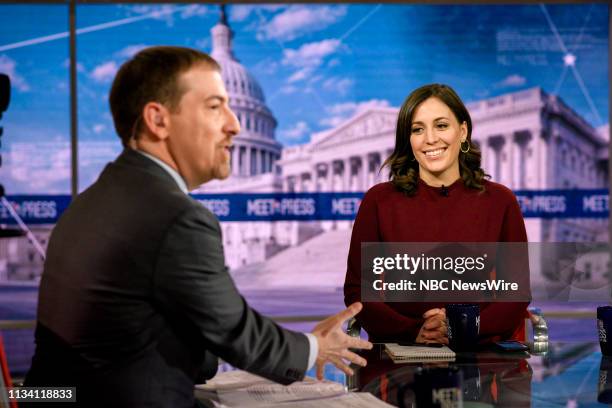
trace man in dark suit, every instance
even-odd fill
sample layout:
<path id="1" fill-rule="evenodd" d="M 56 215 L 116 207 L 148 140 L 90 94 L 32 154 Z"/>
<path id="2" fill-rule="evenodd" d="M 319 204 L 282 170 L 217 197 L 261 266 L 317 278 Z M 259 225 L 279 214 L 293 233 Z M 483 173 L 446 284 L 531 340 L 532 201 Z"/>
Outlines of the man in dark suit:
<path id="1" fill-rule="evenodd" d="M 52 234 L 40 287 L 36 335 L 37 349 L 25 384 L 31 386 L 77 386 L 76 399 L 84 405 L 136 407 L 189 407 L 194 405 L 193 385 L 215 374 L 218 357 L 240 368 L 285 384 L 302 379 L 306 370 L 316 362 L 319 376 L 326 361 L 349 373 L 348 361 L 365 366 L 365 360 L 347 349 L 372 347 L 368 342 L 345 336 L 340 324 L 360 311 L 360 303 L 318 324 L 310 335 L 288 331 L 251 309 L 237 291 L 225 265 L 219 223 L 215 216 L 186 193 L 209 180 L 226 178 L 230 172 L 230 148 L 240 126 L 230 107 L 218 64 L 200 51 L 177 47 L 156 47 L 143 50 L 122 66 L 116 76 L 109 98 L 115 126 L 125 148 L 115 162 L 108 164 L 96 182 L 76 198 L 58 222 Z"/>

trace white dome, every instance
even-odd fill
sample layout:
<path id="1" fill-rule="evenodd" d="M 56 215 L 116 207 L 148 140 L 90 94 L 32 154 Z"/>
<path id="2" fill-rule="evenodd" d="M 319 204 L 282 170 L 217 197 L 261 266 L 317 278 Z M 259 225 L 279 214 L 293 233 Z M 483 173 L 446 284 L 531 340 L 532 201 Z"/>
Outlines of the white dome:
<path id="1" fill-rule="evenodd" d="M 222 69 L 221 74 L 230 99 L 230 106 L 237 116 L 241 124 L 241 133 L 234 139 L 235 153 L 232 157 L 233 163 L 233 170 L 237 176 L 249 176 L 272 172 L 274 168 L 274 164 L 280 156 L 281 146 L 275 138 L 275 131 L 277 122 L 272 113 L 266 105 L 264 94 L 258 82 L 238 60 L 233 56 L 232 43 L 233 33 L 228 24 L 225 12 L 225 7 L 221 5 L 221 14 L 219 22 L 211 29 L 212 41 L 212 48 L 211 55 L 220 65 Z"/>
<path id="2" fill-rule="evenodd" d="M 227 22 L 224 11 L 222 8 L 221 18 L 218 24 L 211 29 L 213 43 L 211 55 L 222 67 L 222 75 L 226 88 L 232 99 L 238 98 L 244 102 L 248 101 L 272 116 L 265 104 L 265 97 L 259 84 L 253 76 L 248 71 L 233 55 L 232 44 L 233 33 Z"/>
<path id="3" fill-rule="evenodd" d="M 259 84 L 246 69 L 246 68 L 234 59 L 226 58 L 214 58 L 219 62 L 222 67 L 222 76 L 227 90 L 230 95 L 234 97 L 243 97 L 249 99 L 253 99 L 253 102 L 265 103 L 265 99 L 263 93 Z"/>

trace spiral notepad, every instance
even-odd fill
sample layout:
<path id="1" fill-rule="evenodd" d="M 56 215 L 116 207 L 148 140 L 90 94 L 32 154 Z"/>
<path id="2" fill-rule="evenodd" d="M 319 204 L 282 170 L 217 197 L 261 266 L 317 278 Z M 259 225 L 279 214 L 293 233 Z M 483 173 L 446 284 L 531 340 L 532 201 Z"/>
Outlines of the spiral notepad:
<path id="1" fill-rule="evenodd" d="M 454 361 L 456 357 L 456 353 L 446 346 L 438 348 L 422 346 L 404 346 L 394 343 L 385 343 L 385 349 L 388 355 L 396 362 L 421 362 L 440 361 L 445 362 Z"/>

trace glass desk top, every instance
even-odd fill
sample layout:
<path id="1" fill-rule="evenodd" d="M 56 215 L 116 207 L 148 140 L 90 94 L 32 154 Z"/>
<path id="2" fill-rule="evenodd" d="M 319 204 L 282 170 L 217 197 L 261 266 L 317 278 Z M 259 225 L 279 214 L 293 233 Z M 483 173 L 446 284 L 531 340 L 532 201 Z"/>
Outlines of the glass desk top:
<path id="1" fill-rule="evenodd" d="M 456 361 L 452 363 L 394 363 L 384 351 L 384 345 L 376 344 L 373 350 L 361 354 L 368 359 L 368 367 L 357 369 L 355 375 L 347 379 L 349 388 L 369 392 L 393 405 L 400 407 L 421 407 L 415 403 L 423 394 L 432 392 L 426 385 L 447 381 L 449 372 L 460 372 L 460 379 L 453 385 L 461 395 L 464 407 L 602 407 L 612 403 L 612 360 L 601 355 L 598 343 L 585 342 L 577 343 L 559 343 L 551 342 L 547 353 L 543 355 L 531 355 L 527 353 L 502 353 L 489 349 L 473 353 L 458 353 Z M 423 372 L 429 381 L 423 385 Z"/>

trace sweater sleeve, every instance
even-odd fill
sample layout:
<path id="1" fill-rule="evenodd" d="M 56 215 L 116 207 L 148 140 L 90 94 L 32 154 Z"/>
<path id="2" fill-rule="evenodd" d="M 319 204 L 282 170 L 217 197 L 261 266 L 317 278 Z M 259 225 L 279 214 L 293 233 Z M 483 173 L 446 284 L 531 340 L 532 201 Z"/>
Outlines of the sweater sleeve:
<path id="1" fill-rule="evenodd" d="M 524 221 L 516 198 L 512 195 L 503 217 L 499 240 L 502 244 L 500 248 L 504 253 L 501 257 L 502 261 L 497 265 L 496 278 L 517 282 L 522 292 L 522 297 L 530 297 L 529 282 L 529 268 L 527 238 Z M 500 301 L 489 303 L 481 304 L 481 343 L 489 343 L 501 340 L 512 339 L 525 341 L 524 319 L 528 316 L 527 311 L 528 301 L 518 302 L 511 302 Z M 505 247 L 503 243 L 515 243 Z"/>
<path id="2" fill-rule="evenodd" d="M 345 304 L 348 305 L 361 300 L 361 243 L 366 242 L 378 242 L 382 240 L 379 231 L 378 215 L 375 190 L 371 189 L 367 192 L 362 201 L 353 227 L 347 263 L 347 270 L 344 287 Z M 383 302 L 364 302 L 362 310 L 356 318 L 368 333 L 371 339 L 381 339 L 388 338 L 413 340 L 420 327 L 422 320 L 404 316 Z"/>

